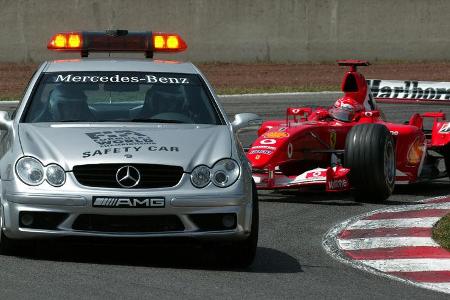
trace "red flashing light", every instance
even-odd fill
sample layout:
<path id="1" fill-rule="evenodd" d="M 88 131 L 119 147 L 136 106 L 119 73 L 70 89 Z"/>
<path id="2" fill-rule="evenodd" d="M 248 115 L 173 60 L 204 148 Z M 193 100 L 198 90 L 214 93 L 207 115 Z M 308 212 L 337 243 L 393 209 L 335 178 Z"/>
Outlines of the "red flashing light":
<path id="1" fill-rule="evenodd" d="M 151 32 L 129 32 L 126 30 L 114 30 L 103 32 L 74 32 L 58 33 L 53 36 L 50 40 L 47 47 L 50 50 L 67 52 L 80 51 L 82 56 L 85 57 L 91 52 L 144 52 L 147 57 L 153 57 L 153 52 L 181 52 L 187 49 L 187 45 L 183 39 L 177 34 L 173 33 Z"/>

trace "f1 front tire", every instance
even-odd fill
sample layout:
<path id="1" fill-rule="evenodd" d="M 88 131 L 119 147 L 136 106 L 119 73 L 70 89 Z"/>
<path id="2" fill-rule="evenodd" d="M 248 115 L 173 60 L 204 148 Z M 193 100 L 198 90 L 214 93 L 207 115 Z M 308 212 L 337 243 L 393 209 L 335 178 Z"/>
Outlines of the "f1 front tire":
<path id="1" fill-rule="evenodd" d="M 356 200 L 360 201 L 377 202 L 387 200 L 394 190 L 396 167 L 395 147 L 393 138 L 389 130 L 383 124 L 361 124 L 353 127 L 347 135 L 345 148 L 344 163 L 345 167 L 350 168 L 349 180 L 354 189 Z"/>

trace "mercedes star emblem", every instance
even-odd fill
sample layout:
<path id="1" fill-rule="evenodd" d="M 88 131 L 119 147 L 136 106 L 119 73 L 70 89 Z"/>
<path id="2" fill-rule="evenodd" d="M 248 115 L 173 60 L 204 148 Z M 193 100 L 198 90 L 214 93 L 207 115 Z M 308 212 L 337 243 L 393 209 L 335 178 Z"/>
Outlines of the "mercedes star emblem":
<path id="1" fill-rule="evenodd" d="M 140 176 L 141 176 L 137 168 L 128 165 L 120 168 L 118 170 L 116 174 L 116 179 L 118 183 L 121 187 L 127 188 L 131 188 L 137 186 L 140 181 Z"/>

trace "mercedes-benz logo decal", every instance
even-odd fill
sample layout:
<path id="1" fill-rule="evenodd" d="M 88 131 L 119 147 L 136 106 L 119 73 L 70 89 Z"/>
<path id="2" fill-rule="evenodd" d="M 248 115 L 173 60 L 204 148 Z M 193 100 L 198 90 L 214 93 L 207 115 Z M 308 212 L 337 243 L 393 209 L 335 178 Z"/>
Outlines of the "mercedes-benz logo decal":
<path id="1" fill-rule="evenodd" d="M 125 188 L 131 188 L 137 186 L 140 181 L 141 177 L 140 173 L 137 168 L 128 165 L 120 168 L 118 170 L 116 174 L 116 179 L 119 185 Z"/>

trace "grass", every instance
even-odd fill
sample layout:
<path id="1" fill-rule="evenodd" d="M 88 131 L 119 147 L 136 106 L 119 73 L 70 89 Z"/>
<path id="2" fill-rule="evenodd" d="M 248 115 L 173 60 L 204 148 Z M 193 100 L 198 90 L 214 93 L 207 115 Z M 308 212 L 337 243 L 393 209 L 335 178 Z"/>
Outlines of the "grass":
<path id="1" fill-rule="evenodd" d="M 450 250 L 450 214 L 449 214 L 444 217 L 438 221 L 438 222 L 433 228 L 433 239 L 437 241 L 441 246 L 449 250 Z"/>
<path id="2" fill-rule="evenodd" d="M 19 95 L 4 95 L 0 94 L 0 101 L 16 101 L 20 99 L 22 97 Z"/>

